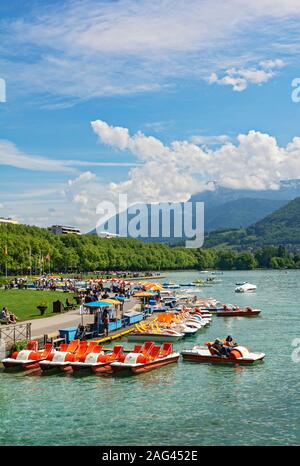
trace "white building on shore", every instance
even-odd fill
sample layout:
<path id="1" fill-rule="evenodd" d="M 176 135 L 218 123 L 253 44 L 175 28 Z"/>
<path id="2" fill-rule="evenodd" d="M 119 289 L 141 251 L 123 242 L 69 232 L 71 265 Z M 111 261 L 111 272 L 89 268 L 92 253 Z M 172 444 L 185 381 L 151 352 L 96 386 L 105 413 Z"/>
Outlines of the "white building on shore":
<path id="1" fill-rule="evenodd" d="M 11 218 L 8 218 L 0 217 L 0 224 L 18 224 L 20 223 L 16 220 Z"/>
<path id="2" fill-rule="evenodd" d="M 71 226 L 57 225 L 53 225 L 50 227 L 48 227 L 48 231 L 52 233 L 57 235 L 66 234 L 75 234 L 80 235 L 81 233 L 81 231 L 80 230 L 76 228 Z"/>

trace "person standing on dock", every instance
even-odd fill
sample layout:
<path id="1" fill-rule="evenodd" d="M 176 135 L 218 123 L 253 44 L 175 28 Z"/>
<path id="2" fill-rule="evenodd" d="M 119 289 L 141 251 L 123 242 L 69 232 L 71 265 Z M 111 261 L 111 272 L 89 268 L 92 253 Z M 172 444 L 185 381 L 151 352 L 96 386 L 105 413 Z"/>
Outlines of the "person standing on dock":
<path id="1" fill-rule="evenodd" d="M 104 309 L 102 317 L 103 328 L 104 330 L 105 336 L 108 336 L 109 330 L 109 313 L 107 309 Z"/>

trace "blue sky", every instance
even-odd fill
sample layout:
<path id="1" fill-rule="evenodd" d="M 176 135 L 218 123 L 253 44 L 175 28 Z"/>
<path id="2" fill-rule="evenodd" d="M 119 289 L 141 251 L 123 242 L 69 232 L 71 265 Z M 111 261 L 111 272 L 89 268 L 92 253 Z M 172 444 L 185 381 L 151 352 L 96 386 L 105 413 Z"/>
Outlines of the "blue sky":
<path id="1" fill-rule="evenodd" d="M 204 189 L 208 181 L 217 180 L 219 184 L 233 188 L 276 188 L 280 179 L 300 177 L 299 105 L 291 100 L 291 81 L 299 76 L 299 36 L 300 6 L 298 1 L 256 0 L 250 3 L 243 0 L 136 1 L 132 0 L 30 1 L 9 0 L 0 3 L 0 78 L 5 79 L 7 88 L 6 103 L 0 103 L 0 163 L 1 167 L 0 216 L 14 216 L 22 222 L 44 226 L 55 223 L 73 224 L 86 231 L 95 226 L 97 204 L 104 200 L 115 200 L 119 193 L 127 193 L 130 202 L 142 202 L 187 200 L 191 195 Z"/>

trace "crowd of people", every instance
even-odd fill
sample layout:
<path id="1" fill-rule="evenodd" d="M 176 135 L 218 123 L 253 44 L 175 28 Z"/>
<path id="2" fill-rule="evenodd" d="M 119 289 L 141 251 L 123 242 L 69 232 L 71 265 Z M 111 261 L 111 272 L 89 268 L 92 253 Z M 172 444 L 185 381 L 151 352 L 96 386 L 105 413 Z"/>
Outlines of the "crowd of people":
<path id="1" fill-rule="evenodd" d="M 14 278 L 7 284 L 5 286 L 6 289 L 15 289 L 13 288 L 22 289 L 26 289 L 28 285 L 28 281 L 27 278 L 16 278 L 18 277 Z"/>

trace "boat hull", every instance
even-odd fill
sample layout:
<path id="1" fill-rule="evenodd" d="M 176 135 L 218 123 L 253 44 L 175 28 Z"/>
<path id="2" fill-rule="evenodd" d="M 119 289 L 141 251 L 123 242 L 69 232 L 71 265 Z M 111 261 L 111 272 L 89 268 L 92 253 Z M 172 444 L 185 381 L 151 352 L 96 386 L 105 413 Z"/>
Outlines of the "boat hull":
<path id="1" fill-rule="evenodd" d="M 5 370 L 26 371 L 32 370 L 35 369 L 40 369 L 39 362 L 41 362 L 37 360 L 21 361 L 15 360 L 15 362 L 13 362 L 14 360 L 8 361 L 3 360 L 2 363 L 5 369 Z"/>
<path id="2" fill-rule="evenodd" d="M 192 362 L 205 363 L 219 364 L 240 365 L 251 365 L 259 361 L 263 360 L 265 355 L 262 352 L 261 355 L 256 358 L 238 358 L 222 357 L 210 355 L 202 355 L 188 351 L 184 351 L 181 353 L 183 360 Z"/>
<path id="3" fill-rule="evenodd" d="M 56 363 L 57 364 L 39 364 L 40 368 L 41 369 L 43 373 L 51 373 L 60 372 L 67 373 L 71 373 L 73 370 L 70 364 L 68 363 L 64 363 L 60 364 Z"/>
<path id="4" fill-rule="evenodd" d="M 172 342 L 177 341 L 183 338 L 183 334 L 179 335 L 165 334 L 159 334 L 139 333 L 132 333 L 128 335 L 127 336 L 127 340 L 130 341 L 137 341 L 144 342 L 148 341 L 159 342 L 166 342 L 164 341 Z"/>
<path id="5" fill-rule="evenodd" d="M 245 311 L 219 311 L 215 314 L 219 317 L 235 317 L 239 316 L 244 317 L 254 317 L 259 315 L 261 311 L 253 311 L 249 312 Z"/>
<path id="6" fill-rule="evenodd" d="M 35 362 L 22 362 L 24 363 L 19 362 L 14 364 L 15 363 L 9 362 L 2 362 L 3 365 L 5 370 L 24 371 L 29 371 L 35 369 L 40 369 L 40 367 L 38 361 L 33 361 Z"/>
<path id="7" fill-rule="evenodd" d="M 160 358 L 151 362 L 144 364 L 133 364 L 133 365 L 121 363 L 114 363 L 110 365 L 110 372 L 115 375 L 124 374 L 139 374 L 151 371 L 160 367 L 173 363 L 177 363 L 180 355 L 176 353 L 175 355 L 172 355 L 165 358 Z"/>

